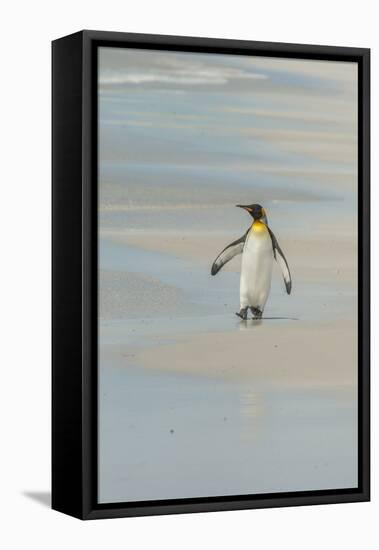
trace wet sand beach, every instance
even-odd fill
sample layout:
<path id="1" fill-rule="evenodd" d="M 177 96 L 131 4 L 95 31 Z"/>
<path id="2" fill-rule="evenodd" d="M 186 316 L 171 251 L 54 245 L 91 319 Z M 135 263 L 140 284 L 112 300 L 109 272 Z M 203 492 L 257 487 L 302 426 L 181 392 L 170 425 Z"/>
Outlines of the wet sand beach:
<path id="1" fill-rule="evenodd" d="M 349 64 L 241 57 L 134 51 L 105 48 L 99 54 L 99 404 L 98 474 L 100 503 L 242 494 L 348 488 L 357 486 L 357 148 L 356 66 Z M 288 260 L 294 285 L 288 297 L 278 265 L 274 266 L 271 292 L 261 321 L 238 320 L 241 255 L 235 258 L 214 277 L 209 273 L 212 262 L 224 247 L 245 233 L 252 219 L 234 205 L 260 203 L 267 211 L 269 224 Z"/>

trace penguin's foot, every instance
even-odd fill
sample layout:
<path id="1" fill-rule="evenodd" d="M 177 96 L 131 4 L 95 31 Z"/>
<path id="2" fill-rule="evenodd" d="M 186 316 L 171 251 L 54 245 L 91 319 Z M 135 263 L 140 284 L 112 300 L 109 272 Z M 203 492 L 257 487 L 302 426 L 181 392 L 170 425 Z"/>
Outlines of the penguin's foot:
<path id="1" fill-rule="evenodd" d="M 237 313 L 235 314 L 243 320 L 247 320 L 247 315 L 248 307 L 244 308 L 241 308 L 239 312 L 235 312 Z"/>
<path id="2" fill-rule="evenodd" d="M 254 319 L 261 319 L 263 314 L 263 310 L 262 312 L 259 308 L 251 307 L 250 308 L 253 315 Z"/>

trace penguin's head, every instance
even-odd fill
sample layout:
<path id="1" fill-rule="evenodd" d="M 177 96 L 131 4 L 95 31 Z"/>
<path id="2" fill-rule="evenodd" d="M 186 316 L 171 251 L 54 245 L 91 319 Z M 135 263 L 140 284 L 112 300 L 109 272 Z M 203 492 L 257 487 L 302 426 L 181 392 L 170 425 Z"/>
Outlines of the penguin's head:
<path id="1" fill-rule="evenodd" d="M 267 220 L 266 213 L 264 209 L 261 205 L 257 204 L 252 204 L 250 205 L 236 205 L 237 207 L 245 209 L 254 219 L 254 221 L 261 221 L 267 224 Z"/>

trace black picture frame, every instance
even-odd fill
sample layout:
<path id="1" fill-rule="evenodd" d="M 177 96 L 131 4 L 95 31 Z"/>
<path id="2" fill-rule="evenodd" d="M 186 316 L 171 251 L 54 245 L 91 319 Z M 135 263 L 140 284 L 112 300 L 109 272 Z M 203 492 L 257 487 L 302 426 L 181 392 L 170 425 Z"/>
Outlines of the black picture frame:
<path id="1" fill-rule="evenodd" d="M 89 519 L 290 506 L 366 501 L 370 498 L 370 204 L 370 49 L 307 45 L 94 31 L 82 31 L 54 41 L 52 45 L 52 93 L 53 97 L 52 150 L 53 209 L 52 374 L 52 508 L 81 519 Z M 184 499 L 106 504 L 98 504 L 97 499 L 97 52 L 98 46 L 106 46 L 179 51 L 269 56 L 306 59 L 353 61 L 358 63 L 358 119 L 359 141 L 358 167 L 359 195 L 359 249 L 358 253 L 359 275 L 359 326 L 358 333 L 359 373 L 358 419 L 359 429 L 359 488 L 348 489 Z"/>

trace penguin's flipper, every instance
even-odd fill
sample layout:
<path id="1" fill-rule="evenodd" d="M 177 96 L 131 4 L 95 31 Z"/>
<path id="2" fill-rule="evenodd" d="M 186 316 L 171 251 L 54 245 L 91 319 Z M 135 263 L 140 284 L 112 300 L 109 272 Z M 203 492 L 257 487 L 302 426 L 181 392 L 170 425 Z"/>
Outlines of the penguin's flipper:
<path id="1" fill-rule="evenodd" d="M 228 245 L 217 257 L 213 263 L 211 270 L 211 275 L 216 275 L 221 268 L 229 261 L 235 256 L 242 253 L 247 235 L 249 231 L 249 229 L 242 237 Z"/>
<path id="2" fill-rule="evenodd" d="M 291 294 L 292 285 L 292 281 L 289 267 L 283 251 L 282 251 L 276 238 L 272 231 L 268 228 L 271 237 L 273 249 L 274 257 L 281 269 L 286 288 L 287 294 Z"/>

